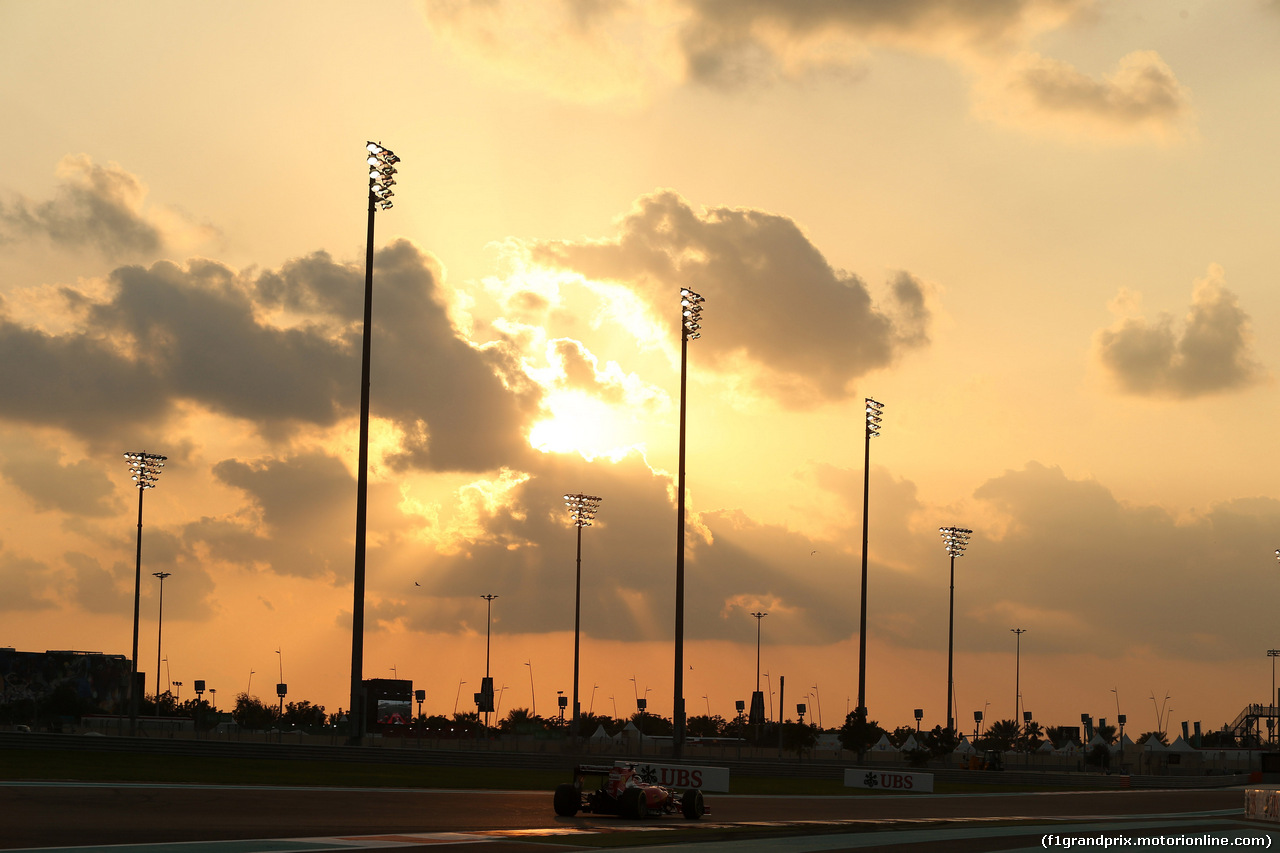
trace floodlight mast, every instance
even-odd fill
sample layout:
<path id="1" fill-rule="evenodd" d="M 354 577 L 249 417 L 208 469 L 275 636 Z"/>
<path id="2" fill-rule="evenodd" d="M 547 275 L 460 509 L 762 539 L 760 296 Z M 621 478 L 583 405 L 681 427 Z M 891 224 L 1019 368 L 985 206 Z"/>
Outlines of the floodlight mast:
<path id="1" fill-rule="evenodd" d="M 687 288 L 681 288 L 681 342 L 677 504 L 678 533 L 677 538 L 676 570 L 675 655 L 673 701 L 673 733 L 672 750 L 674 759 L 682 756 L 685 737 L 685 716 L 683 690 L 684 660 L 684 580 L 686 451 L 687 356 L 688 342 L 700 337 L 702 304 L 705 300 L 701 295 Z"/>
<path id="2" fill-rule="evenodd" d="M 365 283 L 362 342 L 362 361 L 355 545 L 355 556 L 353 578 L 353 616 L 348 745 L 360 745 L 367 725 L 362 681 L 364 617 L 369 425 L 369 411 L 375 211 L 391 209 L 396 165 L 400 158 L 379 143 L 370 141 L 366 146 L 369 183 Z"/>
<path id="3" fill-rule="evenodd" d="M 129 689 L 130 735 L 136 737 L 139 696 L 137 680 L 138 638 L 139 632 L 143 507 L 143 495 L 146 489 L 155 488 L 166 461 L 166 456 L 144 452 L 125 452 L 124 457 L 133 481 L 139 493 L 137 532 L 131 668 Z"/>
<path id="4" fill-rule="evenodd" d="M 573 707 L 571 719 L 571 737 L 575 742 L 579 734 L 580 718 L 579 683 L 581 587 L 581 558 L 582 528 L 591 525 L 602 498 L 595 496 L 578 493 L 563 495 L 576 530 L 577 542 L 575 593 L 574 659 L 573 670 Z"/>
<path id="5" fill-rule="evenodd" d="M 939 528 L 946 550 L 950 557 L 950 579 L 948 657 L 947 716 L 947 729 L 955 732 L 954 720 L 952 714 L 952 698 L 954 686 L 953 675 L 954 601 L 954 575 L 955 559 L 963 555 L 968 544 L 972 530 L 952 526 Z"/>
<path id="6" fill-rule="evenodd" d="M 869 397 L 865 401 L 864 481 L 863 506 L 863 523 L 860 612 L 859 652 L 858 700 L 855 713 L 860 721 L 865 722 L 867 715 L 865 688 L 866 668 L 867 604 L 868 578 L 868 547 L 870 442 L 872 438 L 879 437 L 883 408 L 883 404 Z"/>
<path id="7" fill-rule="evenodd" d="M 689 371 L 689 342 L 701 337 L 704 298 L 687 287 L 681 287 L 680 292 L 680 461 L 678 467 L 676 490 L 676 684 L 672 697 L 672 725 L 671 756 L 679 759 L 685 750 L 685 409 L 687 382 Z"/>

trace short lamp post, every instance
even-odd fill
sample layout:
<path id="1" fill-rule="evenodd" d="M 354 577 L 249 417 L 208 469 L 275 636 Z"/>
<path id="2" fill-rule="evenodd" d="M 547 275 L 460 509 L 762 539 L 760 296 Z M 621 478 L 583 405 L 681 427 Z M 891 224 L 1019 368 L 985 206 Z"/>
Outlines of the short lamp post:
<path id="1" fill-rule="evenodd" d="M 195 725 L 197 733 L 197 737 L 199 737 L 201 712 L 202 712 L 203 695 L 206 688 L 206 682 L 202 679 L 198 679 L 194 681 L 193 687 L 197 698 L 195 713 Z"/>
<path id="2" fill-rule="evenodd" d="M 162 641 L 163 609 L 163 594 L 164 580 L 172 575 L 172 573 L 163 571 L 151 573 L 160 581 L 159 594 L 158 627 L 157 654 L 156 689 L 155 696 L 156 696 L 157 714 L 159 709 L 160 685 L 160 668 Z"/>
<path id="3" fill-rule="evenodd" d="M 1272 678 L 1271 691 L 1268 703 L 1268 716 L 1270 724 L 1269 741 L 1273 739 L 1275 734 L 1274 723 L 1276 716 L 1277 701 L 1276 684 L 1276 659 L 1280 654 L 1280 650 L 1276 649 L 1268 649 L 1267 654 L 1272 660 Z"/>
<path id="4" fill-rule="evenodd" d="M 575 743 L 579 734 L 580 718 L 579 679 L 580 651 L 580 636 L 582 528 L 591 525 L 602 498 L 591 495 L 578 493 L 563 495 L 576 531 L 577 545 L 575 589 L 573 688 L 570 735 Z"/>
<path id="5" fill-rule="evenodd" d="M 683 688 L 684 666 L 684 561 L 685 541 L 686 439 L 687 353 L 689 341 L 700 337 L 700 323 L 704 297 L 686 287 L 680 290 L 681 304 L 681 342 L 677 504 L 678 529 L 676 561 L 675 646 L 673 706 L 673 728 L 672 755 L 677 759 L 682 756 L 685 737 L 685 714 Z"/>
<path id="6" fill-rule="evenodd" d="M 144 452 L 125 452 L 124 457 L 139 495 L 138 511 L 132 648 L 129 694 L 130 722 L 130 736 L 136 736 L 139 699 L 138 671 L 137 667 L 140 606 L 141 566 L 143 511 L 143 497 L 145 490 L 155 488 L 166 461 L 166 456 Z"/>
<path id="7" fill-rule="evenodd" d="M 1025 633 L 1026 629 L 1018 628 L 1014 628 L 1010 631 L 1016 634 L 1015 654 L 1015 713 L 1013 719 L 1017 722 L 1020 703 L 1020 640 L 1021 634 Z"/>
<path id="8" fill-rule="evenodd" d="M 355 746 L 361 743 L 366 725 L 363 692 L 363 652 L 368 474 L 370 379 L 375 211 L 390 209 L 398 157 L 379 143 L 368 142 L 366 146 L 368 171 L 368 210 L 365 283 L 362 340 L 362 364 L 357 482 L 355 553 L 353 579 L 352 644 L 348 743 Z"/>
<path id="9" fill-rule="evenodd" d="M 493 683 L 490 673 L 490 650 L 492 601 L 500 596 L 494 594 L 485 594 L 481 596 L 487 603 L 486 630 L 486 664 L 485 675 L 481 684 L 481 701 L 480 710 L 485 711 L 485 727 L 489 726 L 489 714 L 494 711 L 494 694 Z"/>
<path id="10" fill-rule="evenodd" d="M 950 557 L 950 579 L 948 657 L 947 712 L 947 728 L 954 732 L 955 728 L 954 719 L 952 714 L 953 676 L 954 626 L 954 575 L 955 559 L 963 555 L 969 542 L 972 531 L 964 528 L 949 526 L 939 528 L 946 550 Z"/>
<path id="11" fill-rule="evenodd" d="M 755 690 L 752 696 L 749 720 L 755 727 L 757 744 L 761 735 L 761 727 L 764 722 L 764 698 L 760 688 L 761 656 L 761 631 L 762 619 L 769 614 L 764 611 L 757 611 L 749 614 L 757 620 L 757 657 Z"/>

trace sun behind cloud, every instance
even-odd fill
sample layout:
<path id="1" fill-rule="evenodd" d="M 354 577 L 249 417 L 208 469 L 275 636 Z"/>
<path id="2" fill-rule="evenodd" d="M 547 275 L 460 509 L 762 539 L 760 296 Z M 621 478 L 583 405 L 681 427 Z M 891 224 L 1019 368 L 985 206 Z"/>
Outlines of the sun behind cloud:
<path id="1" fill-rule="evenodd" d="M 644 442 L 641 428 L 627 412 L 596 397 L 578 390 L 564 390 L 551 393 L 543 402 L 550 416 L 535 423 L 529 432 L 529 442 L 532 447 L 545 453 L 577 452 L 589 461 L 602 456 L 617 461 L 635 449 L 643 449 Z"/>

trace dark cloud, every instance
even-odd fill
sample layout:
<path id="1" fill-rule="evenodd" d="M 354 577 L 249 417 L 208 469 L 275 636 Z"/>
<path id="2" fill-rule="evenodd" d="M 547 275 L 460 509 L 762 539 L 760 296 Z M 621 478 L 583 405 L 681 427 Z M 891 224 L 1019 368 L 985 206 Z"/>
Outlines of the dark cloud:
<path id="1" fill-rule="evenodd" d="M 261 566 L 281 575 L 308 577 L 332 576 L 351 561 L 356 482 L 340 460 L 317 451 L 285 459 L 270 458 L 250 463 L 227 459 L 213 466 L 213 474 L 219 481 L 242 491 L 248 499 L 250 510 L 236 516 L 202 519 L 187 526 L 182 533 L 185 541 L 202 545 L 214 559 L 248 567 Z"/>
<path id="2" fill-rule="evenodd" d="M 133 597 L 133 574 L 130 570 L 127 580 L 121 576 L 124 572 L 118 571 L 114 573 L 103 568 L 96 558 L 78 552 L 69 552 L 63 558 L 72 572 L 70 587 L 70 597 L 77 606 L 86 612 L 118 615 L 131 612 Z"/>
<path id="3" fill-rule="evenodd" d="M 0 203 L 0 236 L 21 236 L 42 235 L 61 246 L 72 247 L 91 246 L 112 257 L 130 254 L 155 254 L 164 242 L 161 230 L 144 216 L 141 209 L 146 190 L 139 179 L 116 164 L 99 165 L 83 154 L 64 158 L 57 169 L 61 181 L 54 200 L 37 202 L 21 197 L 6 204 Z"/>
<path id="4" fill-rule="evenodd" d="M 595 525 L 583 531 L 582 629 L 594 636 L 649 638 L 663 635 L 671 620 L 675 523 L 668 478 L 652 473 L 636 454 L 619 463 L 591 463 L 576 454 L 549 454 L 536 459 L 531 473 L 501 502 L 478 501 L 473 508 L 476 517 L 466 538 L 425 561 L 412 579 L 405 578 L 403 588 L 415 592 L 374 608 L 378 620 L 405 619 L 413 629 L 449 630 L 474 618 L 473 598 L 486 591 L 504 596 L 494 609 L 504 632 L 540 632 L 572 629 L 576 537 L 561 496 L 568 492 L 586 492 L 604 497 Z M 669 529 L 670 539 L 654 534 Z M 414 579 L 423 585 L 413 589 Z"/>
<path id="5" fill-rule="evenodd" d="M 1172 317 L 1163 315 L 1153 322 L 1138 318 L 1125 319 L 1112 328 L 1100 331 L 1096 338 L 1100 360 L 1123 390 L 1137 395 L 1186 399 L 1250 386 L 1264 378 L 1265 371 L 1255 358 L 1250 342 L 1249 316 L 1239 307 L 1237 296 L 1223 285 L 1220 268 L 1213 268 L 1209 277 L 1199 282 L 1193 293 L 1192 303 L 1181 330 L 1175 329 Z"/>
<path id="6" fill-rule="evenodd" d="M 532 248 L 536 260 L 595 279 L 623 282 L 644 296 L 657 316 L 674 316 L 678 287 L 689 287 L 706 297 L 702 337 L 691 346 L 728 369 L 743 357 L 755 367 L 757 388 L 796 408 L 845 397 L 856 378 L 888 365 L 908 349 L 926 344 L 929 315 L 920 281 L 902 272 L 889 287 L 888 305 L 875 305 L 866 283 L 856 275 L 834 269 L 791 219 L 750 209 L 715 208 L 699 213 L 672 190 L 643 197 L 622 222 L 617 240 L 582 242 L 541 242 Z"/>
<path id="7" fill-rule="evenodd" d="M 158 379 L 154 390 L 162 395 L 190 399 L 223 414 L 258 422 L 268 432 L 292 421 L 329 425 L 340 415 L 340 377 L 350 360 L 350 350 L 313 328 L 280 329 L 265 325 L 257 319 L 251 292 L 232 269 L 212 261 L 192 260 L 184 267 L 165 261 L 149 267 L 120 267 L 111 276 L 116 291 L 111 301 L 93 306 L 89 313 L 92 325 L 126 341 L 139 362 L 146 364 Z"/>
<path id="8" fill-rule="evenodd" d="M 45 610 L 56 606 L 53 594 L 52 574 L 47 566 L 39 561 L 21 556 L 5 549 L 0 542 L 0 612 L 24 612 Z"/>
<path id="9" fill-rule="evenodd" d="M 21 440 L 8 442 L 4 456 L 0 461 L 0 474 L 32 500 L 38 511 L 56 510 L 73 516 L 102 517 L 114 515 L 119 508 L 118 490 L 96 462 L 86 459 L 67 465 L 62 464 L 61 456 L 56 450 Z"/>
<path id="10" fill-rule="evenodd" d="M 967 554 L 957 562 L 957 634 L 970 649 L 999 650 L 1007 644 L 1009 626 L 1023 623 L 1037 632 L 1037 647 L 1049 653 L 1086 653 L 1109 659 L 1148 648 L 1172 656 L 1204 660 L 1235 656 L 1242 641 L 1265 643 L 1264 634 L 1252 628 L 1269 620 L 1265 602 L 1239 598 L 1236 592 L 1266 581 L 1274 574 L 1274 531 L 1280 520 L 1280 500 L 1253 499 L 1216 504 L 1204 515 L 1182 521 L 1162 507 L 1124 504 L 1096 480 L 1071 480 L 1059 468 L 1030 463 L 1025 468 L 993 478 L 973 493 L 1006 517 L 1005 530 L 993 533 L 977 528 Z"/>
<path id="11" fill-rule="evenodd" d="M 461 542 L 414 560 L 413 575 L 383 577 L 379 602 L 370 605 L 370 620 L 425 631 L 452 631 L 483 619 L 484 610 L 475 603 L 480 593 L 495 592 L 495 630 L 504 633 L 537 633 L 572 630 L 576 538 L 561 495 L 581 490 L 604 497 L 594 525 L 583 531 L 582 631 L 591 638 L 653 640 L 669 637 L 674 624 L 676 521 L 671 477 L 651 471 L 637 454 L 617 463 L 589 462 L 574 454 L 548 455 L 499 503 L 480 506 L 471 533 Z M 848 531 L 820 540 L 778 525 L 761 523 L 736 510 L 713 510 L 691 516 L 686 536 L 686 638 L 750 641 L 755 627 L 748 614 L 759 607 L 769 611 L 772 642 L 821 644 L 856 636 L 860 554 L 845 547 Z M 918 619 L 918 588 L 905 597 L 899 593 L 901 569 L 873 558 L 875 615 L 872 627 L 879 637 L 902 630 L 901 612 Z M 876 537 L 899 541 L 917 505 L 913 487 L 876 471 L 873 481 L 878 497 Z M 862 474 L 845 472 L 826 482 L 860 507 Z"/>
<path id="12" fill-rule="evenodd" d="M 1256 586 L 1273 567 L 1273 532 L 1280 524 L 1280 501 L 1259 498 L 1219 504 L 1200 516 L 1180 520 L 1163 507 L 1123 504 L 1101 483 L 1033 462 L 987 481 L 973 493 L 982 508 L 962 514 L 921 505 L 914 484 L 873 468 L 867 628 L 874 641 L 912 649 L 944 649 L 947 641 L 950 566 L 936 527 L 954 523 L 976 529 L 969 550 L 956 564 L 956 649 L 962 653 L 1004 651 L 1012 624 L 1034 630 L 1038 652 L 1118 657 L 1156 647 L 1168 654 L 1206 660 L 1234 655 L 1243 637 L 1264 643 L 1256 628 L 1267 620 L 1265 601 L 1235 599 L 1230 613 L 1206 608 L 1206 601 Z M 405 513 L 404 496 L 393 484 L 371 490 L 367 626 L 430 632 L 482 631 L 482 593 L 496 593 L 494 629 L 499 635 L 572 631 L 576 536 L 562 501 L 563 493 L 584 491 L 604 497 L 596 522 L 582 534 L 582 627 L 584 638 L 657 640 L 669 637 L 674 621 L 675 520 L 671 478 L 651 471 L 637 454 L 615 463 L 551 454 L 539 456 L 527 473 L 477 481 L 456 494 L 461 521 Z M 818 537 L 752 519 L 737 510 L 709 509 L 691 517 L 686 539 L 686 637 L 749 642 L 752 609 L 767 610 L 771 642 L 819 645 L 858 636 L 861 472 L 822 466 L 810 475 L 831 500 L 832 533 Z M 190 525 L 183 531 L 184 549 L 222 562 L 341 583 L 348 576 L 353 480 L 336 459 L 312 453 L 290 459 L 220 463 L 216 475 L 250 497 L 250 512 Z M 1238 566 L 1225 575 L 1207 567 Z"/>
<path id="13" fill-rule="evenodd" d="M 69 307 L 82 320 L 74 331 L 55 336 L 0 319 L 0 360 L 11 367 L 0 380 L 0 418 L 60 427 L 92 441 L 121 437 L 160 422 L 184 401 L 248 422 L 267 437 L 282 438 L 302 424 L 330 426 L 357 410 L 364 270 L 317 253 L 251 279 L 211 260 L 191 260 L 184 266 L 168 262 L 119 268 L 111 274 L 112 296 L 100 302 L 75 291 L 66 291 Z M 395 420 L 405 438 L 392 464 L 450 470 L 484 470 L 518 460 L 527 449 L 525 434 L 538 409 L 539 392 L 524 374 L 516 357 L 502 344 L 474 347 L 454 333 L 439 297 L 438 273 L 430 259 L 404 240 L 377 251 L 371 414 Z M 287 328 L 267 323 L 261 309 L 286 309 L 302 319 Z"/>
<path id="14" fill-rule="evenodd" d="M 161 421 L 173 410 L 165 389 L 149 365 L 121 354 L 102 335 L 82 330 L 56 335 L 18 325 L 0 317 L 0 361 L 8 368 L 0 373 L 0 418 L 25 424 L 55 426 L 89 439 L 134 434 L 148 424 Z"/>
<path id="15" fill-rule="evenodd" d="M 516 350 L 500 342 L 476 347 L 459 337 L 450 324 L 439 295 L 438 270 L 414 245 L 401 239 L 379 252 L 376 265 L 374 387 L 376 412 L 395 419 L 406 433 L 402 453 L 391 459 L 393 465 L 449 470 L 485 471 L 500 466 L 519 467 L 529 451 L 526 435 L 533 419 L 538 416 L 541 391 L 525 374 Z"/>

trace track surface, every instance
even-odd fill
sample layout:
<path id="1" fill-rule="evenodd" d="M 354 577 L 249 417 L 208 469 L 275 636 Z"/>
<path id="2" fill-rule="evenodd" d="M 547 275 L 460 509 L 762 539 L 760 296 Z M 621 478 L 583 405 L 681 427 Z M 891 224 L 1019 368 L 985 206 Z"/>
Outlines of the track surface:
<path id="1" fill-rule="evenodd" d="M 619 827 L 636 822 L 590 816 L 559 818 L 552 813 L 550 792 L 520 792 L 199 786 L 112 785 L 69 783 L 0 783 L 0 814 L 4 815 L 0 844 L 2 849 L 356 835 L 554 829 L 571 833 L 578 828 Z M 1200 813 L 1239 811 L 1244 803 L 1241 789 L 1202 791 L 1101 791 L 1018 794 L 815 797 L 760 797 L 707 795 L 712 812 L 701 824 L 737 824 L 767 821 L 849 821 L 863 825 L 892 821 L 1007 819 L 1093 820 L 1130 816 L 1169 816 L 1169 823 Z M 685 823 L 679 816 L 660 819 L 676 826 Z"/>

